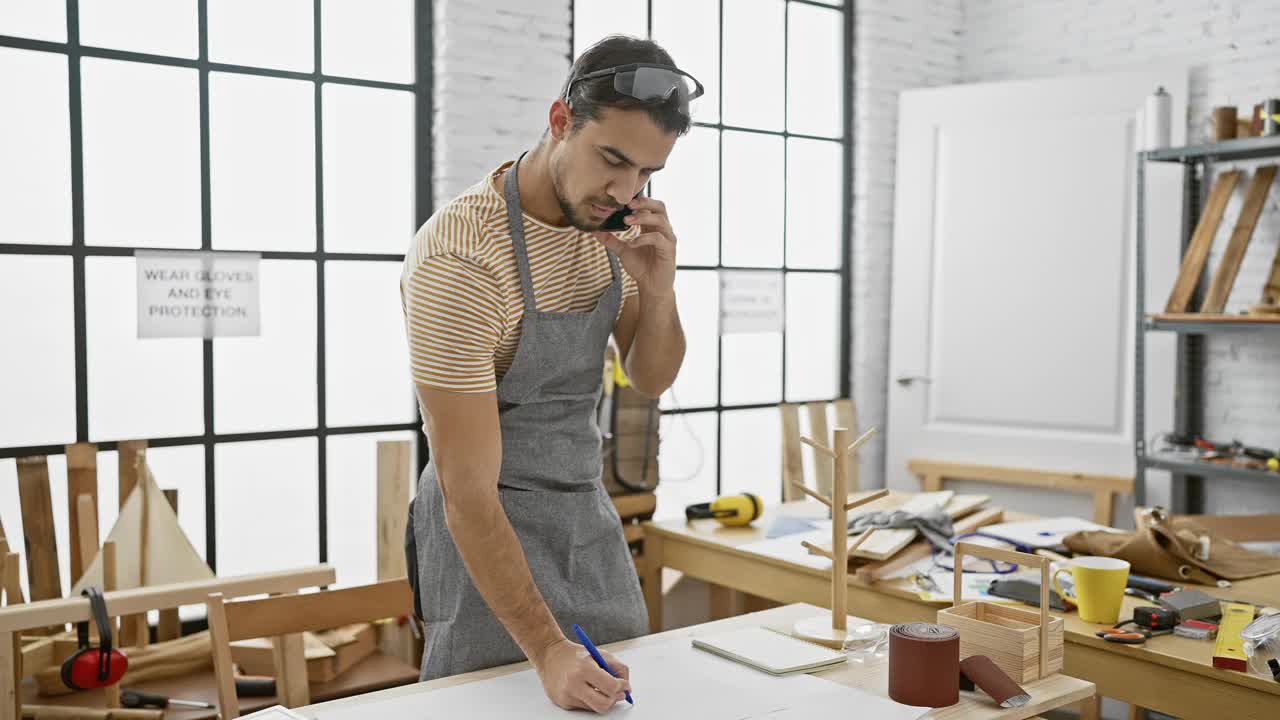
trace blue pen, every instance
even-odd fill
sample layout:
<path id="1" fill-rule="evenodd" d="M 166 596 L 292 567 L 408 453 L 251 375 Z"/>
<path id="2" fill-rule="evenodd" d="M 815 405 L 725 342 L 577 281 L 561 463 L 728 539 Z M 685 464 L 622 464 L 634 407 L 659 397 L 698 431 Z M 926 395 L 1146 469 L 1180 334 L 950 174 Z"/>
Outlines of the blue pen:
<path id="1" fill-rule="evenodd" d="M 589 638 L 579 625 L 575 624 L 572 627 L 577 637 L 581 643 L 586 649 L 598 666 L 617 679 L 618 676 L 610 667 Z M 624 691 L 625 697 L 628 703 L 635 705 L 629 691 Z"/>

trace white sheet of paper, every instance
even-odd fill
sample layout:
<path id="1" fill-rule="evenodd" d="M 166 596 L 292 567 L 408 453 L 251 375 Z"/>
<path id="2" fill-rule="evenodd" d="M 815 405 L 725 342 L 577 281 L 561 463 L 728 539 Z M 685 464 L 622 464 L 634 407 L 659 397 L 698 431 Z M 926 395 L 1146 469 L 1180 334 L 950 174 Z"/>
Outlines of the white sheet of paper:
<path id="1" fill-rule="evenodd" d="M 993 536 L 1008 539 L 1035 548 L 1048 548 L 1061 546 L 1065 537 L 1075 532 L 1084 531 L 1123 532 L 1079 518 L 1068 517 L 1039 518 L 1035 520 L 997 524 L 981 528 L 980 532 Z"/>
<path id="2" fill-rule="evenodd" d="M 696 717 L 702 720 L 773 720 L 780 713 L 803 707 L 807 712 L 787 717 L 815 717 L 818 711 L 847 714 L 852 708 L 859 708 L 858 717 L 867 720 L 914 720 L 920 715 L 892 714 L 892 709 L 904 707 L 865 692 L 807 675 L 775 677 L 692 647 L 686 638 L 616 654 L 630 667 L 635 705 L 618 703 L 607 716 L 632 720 L 684 717 Z M 465 717 L 471 720 L 507 720 L 513 718 L 581 720 L 583 713 L 558 709 L 547 699 L 535 671 L 527 670 L 498 678 L 317 713 L 317 720 L 350 720 L 378 717 L 430 720 Z M 862 707 L 878 709 L 872 713 L 861 712 Z"/>
<path id="3" fill-rule="evenodd" d="M 823 570 L 831 569 L 831 560 L 821 556 L 810 554 L 808 550 L 800 544 L 803 539 L 817 545 L 831 542 L 830 521 L 826 521 L 826 528 L 772 539 L 766 539 L 738 546 L 739 550 L 789 561 Z"/>

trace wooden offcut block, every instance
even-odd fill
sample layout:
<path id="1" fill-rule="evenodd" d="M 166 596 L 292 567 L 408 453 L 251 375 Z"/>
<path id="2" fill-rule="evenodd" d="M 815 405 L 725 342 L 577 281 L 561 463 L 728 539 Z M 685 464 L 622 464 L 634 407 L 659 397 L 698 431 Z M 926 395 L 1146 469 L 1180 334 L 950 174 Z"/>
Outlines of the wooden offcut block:
<path id="1" fill-rule="evenodd" d="M 78 443 L 66 446 L 66 454 L 68 477 L 68 490 L 67 494 L 69 518 L 68 528 L 69 572 L 73 583 L 79 579 L 91 558 L 82 558 L 82 548 L 79 541 L 80 535 L 79 529 L 82 522 L 87 522 L 91 518 L 82 518 L 80 505 L 77 499 L 82 495 L 87 495 L 91 500 L 92 524 L 97 527 L 97 512 L 98 490 L 96 467 L 97 446 L 90 443 Z"/>
<path id="2" fill-rule="evenodd" d="M 379 441 L 377 445 L 377 502 L 376 519 L 377 537 L 376 542 L 377 580 L 382 581 L 404 576 L 406 572 L 404 548 L 412 473 L 411 462 L 411 444 L 407 441 Z"/>
<path id="3" fill-rule="evenodd" d="M 17 467 L 20 499 L 23 521 L 29 588 L 32 601 L 61 598 L 62 591 L 49 481 L 47 458 L 43 456 L 17 458 Z"/>

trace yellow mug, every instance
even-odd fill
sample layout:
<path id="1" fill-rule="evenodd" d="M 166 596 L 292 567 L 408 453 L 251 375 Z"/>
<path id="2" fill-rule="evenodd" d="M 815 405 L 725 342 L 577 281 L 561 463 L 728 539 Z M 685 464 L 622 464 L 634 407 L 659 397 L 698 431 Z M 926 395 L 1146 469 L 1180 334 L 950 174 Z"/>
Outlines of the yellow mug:
<path id="1" fill-rule="evenodd" d="M 1072 558 L 1070 566 L 1058 569 L 1053 575 L 1053 586 L 1060 596 L 1066 597 L 1058 581 L 1058 574 L 1068 572 L 1073 576 L 1076 601 L 1081 619 L 1087 622 L 1113 625 L 1118 622 L 1130 567 L 1127 561 L 1109 557 L 1083 556 Z"/>

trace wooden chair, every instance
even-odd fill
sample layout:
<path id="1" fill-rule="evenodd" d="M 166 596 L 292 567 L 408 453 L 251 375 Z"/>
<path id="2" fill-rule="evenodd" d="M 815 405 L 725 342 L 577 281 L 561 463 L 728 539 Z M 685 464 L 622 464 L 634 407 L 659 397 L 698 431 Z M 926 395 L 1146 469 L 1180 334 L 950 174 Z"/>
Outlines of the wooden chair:
<path id="1" fill-rule="evenodd" d="M 1071 473 L 967 464 L 930 460 L 911 460 L 908 464 L 909 470 L 920 478 L 922 491 L 940 491 L 945 480 L 966 480 L 1025 487 L 1041 488 L 1065 492 L 1093 495 L 1093 522 L 1112 527 L 1114 518 L 1114 501 L 1116 496 L 1132 497 L 1134 490 L 1134 477 L 1126 476 Z"/>
<path id="2" fill-rule="evenodd" d="M 857 433 L 854 405 L 851 399 L 841 399 L 830 402 L 788 403 L 780 404 L 782 435 L 782 473 L 784 501 L 800 500 L 804 497 L 801 491 L 795 488 L 792 482 L 805 484 L 804 477 L 800 421 L 800 408 L 804 407 L 808 416 L 810 425 L 809 436 L 815 438 L 829 438 L 828 419 L 828 407 L 833 406 L 837 425 Z M 815 457 L 815 483 L 809 483 L 819 494 L 830 495 L 832 491 L 832 468 L 830 462 L 818 462 Z M 858 492 L 860 487 L 855 453 L 853 461 L 846 464 L 846 486 L 850 493 Z"/>
<path id="3" fill-rule="evenodd" d="M 305 594 L 288 594 L 259 599 L 225 602 L 221 592 L 208 595 L 207 608 L 220 715 L 224 720 L 239 717 L 239 705 L 235 689 L 230 642 L 263 637 L 273 638 L 273 660 L 277 689 L 277 702 L 288 707 L 297 707 L 311 703 L 302 633 L 399 616 L 412 612 L 412 594 L 406 578 L 402 578 L 363 586 Z"/>

